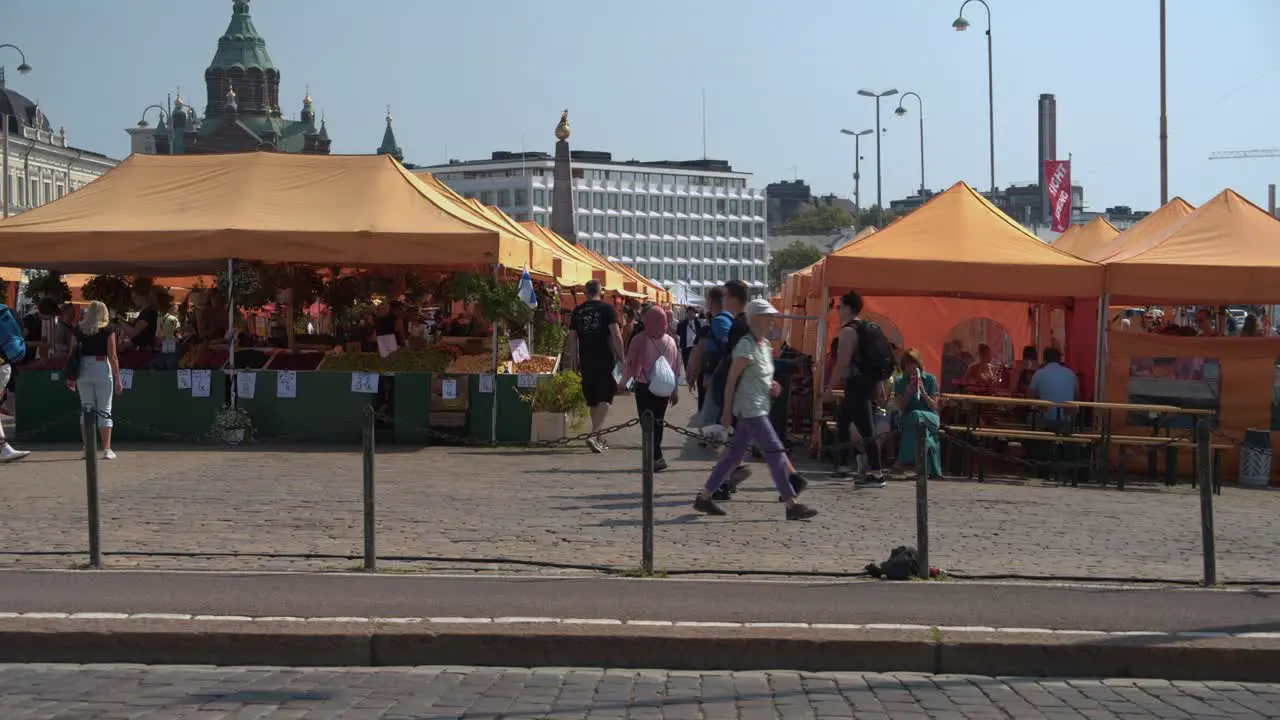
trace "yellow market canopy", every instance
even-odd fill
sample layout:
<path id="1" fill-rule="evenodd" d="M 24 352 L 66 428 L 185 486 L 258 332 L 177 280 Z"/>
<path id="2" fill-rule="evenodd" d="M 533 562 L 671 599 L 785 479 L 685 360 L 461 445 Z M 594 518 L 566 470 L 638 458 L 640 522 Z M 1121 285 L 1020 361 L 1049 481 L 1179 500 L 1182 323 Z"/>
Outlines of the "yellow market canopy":
<path id="1" fill-rule="evenodd" d="M 1091 261 L 1105 264 L 1112 257 L 1132 249 L 1148 249 L 1168 226 L 1178 223 L 1196 209 L 1180 197 L 1175 197 L 1167 203 L 1141 220 L 1109 240 L 1081 249 L 1078 256 Z"/>
<path id="2" fill-rule="evenodd" d="M 1090 259 L 1092 253 L 1098 248 L 1108 243 L 1121 233 L 1105 217 L 1097 216 L 1087 223 L 1080 225 L 1073 225 L 1055 240 L 1053 247 L 1081 258 Z"/>
<path id="3" fill-rule="evenodd" d="M 484 224 L 387 155 L 341 156 L 270 153 L 201 155 L 132 155 L 108 174 L 57 201 L 0 222 L 0 265 L 90 273 L 114 272 L 165 275 L 221 269 L 228 258 L 275 263 L 292 262 L 350 267 L 400 265 L 458 268 L 496 264 L 519 267 L 530 261 L 529 241 Z"/>

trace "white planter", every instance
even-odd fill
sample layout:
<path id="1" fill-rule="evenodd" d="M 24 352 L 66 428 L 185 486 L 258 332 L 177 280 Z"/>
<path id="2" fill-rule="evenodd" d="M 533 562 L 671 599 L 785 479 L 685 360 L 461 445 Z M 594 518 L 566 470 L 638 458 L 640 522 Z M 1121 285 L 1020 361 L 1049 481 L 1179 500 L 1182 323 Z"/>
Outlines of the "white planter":
<path id="1" fill-rule="evenodd" d="M 535 442 L 558 439 L 567 436 L 568 415 L 564 413 L 533 412 L 532 417 L 531 441 Z"/>
<path id="2" fill-rule="evenodd" d="M 246 431 L 243 429 L 235 429 L 231 430 L 225 430 L 223 434 L 224 440 L 227 444 L 234 445 L 238 445 L 244 442 Z"/>

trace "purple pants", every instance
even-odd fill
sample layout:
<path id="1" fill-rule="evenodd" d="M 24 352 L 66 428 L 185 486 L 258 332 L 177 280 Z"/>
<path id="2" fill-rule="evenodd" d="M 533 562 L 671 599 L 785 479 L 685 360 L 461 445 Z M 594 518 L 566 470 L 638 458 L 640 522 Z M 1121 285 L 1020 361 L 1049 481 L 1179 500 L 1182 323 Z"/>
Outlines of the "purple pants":
<path id="1" fill-rule="evenodd" d="M 732 443 L 727 452 L 715 465 L 705 487 L 709 493 L 715 492 L 727 481 L 731 472 L 738 467 L 752 444 L 763 452 L 778 493 L 785 498 L 794 498 L 795 492 L 789 481 L 785 450 L 774 429 L 767 415 L 753 418 L 738 418 Z"/>

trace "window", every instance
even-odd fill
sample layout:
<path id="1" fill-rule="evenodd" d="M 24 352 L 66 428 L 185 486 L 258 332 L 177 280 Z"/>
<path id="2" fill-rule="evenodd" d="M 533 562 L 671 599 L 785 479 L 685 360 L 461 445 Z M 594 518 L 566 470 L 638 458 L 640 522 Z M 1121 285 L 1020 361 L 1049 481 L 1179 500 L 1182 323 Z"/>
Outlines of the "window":
<path id="1" fill-rule="evenodd" d="M 739 223 L 735 221 L 732 221 L 727 224 L 729 229 L 728 233 L 730 237 L 739 237 Z"/>
<path id="2" fill-rule="evenodd" d="M 537 189 L 533 191 L 533 205 L 541 207 L 546 207 L 546 190 Z"/>
<path id="3" fill-rule="evenodd" d="M 583 232 L 589 232 L 591 226 L 590 221 L 590 217 L 586 215 L 578 215 L 577 224 L 577 229 Z"/>
<path id="4" fill-rule="evenodd" d="M 720 259 L 725 259 L 727 252 L 727 243 L 716 243 L 716 256 Z"/>
<path id="5" fill-rule="evenodd" d="M 765 245 L 759 244 L 755 246 L 755 259 L 760 260 L 764 260 L 765 254 Z"/>
<path id="6" fill-rule="evenodd" d="M 633 245 L 633 241 L 625 239 L 622 242 L 622 255 L 628 257 L 632 257 Z"/>
<path id="7" fill-rule="evenodd" d="M 674 198 L 670 196 L 663 196 L 663 211 L 668 213 L 673 212 L 674 208 Z"/>
<path id="8" fill-rule="evenodd" d="M 644 240 L 638 240 L 637 243 L 637 256 L 648 256 L 648 241 Z"/>
<path id="9" fill-rule="evenodd" d="M 678 197 L 677 200 L 677 212 L 682 213 L 686 213 L 688 210 L 688 198 L 684 197 Z"/>
<path id="10" fill-rule="evenodd" d="M 17 195 L 16 205 L 20 207 L 26 207 L 26 184 L 21 178 L 17 178 L 15 183 Z"/>
<path id="11" fill-rule="evenodd" d="M 672 241 L 667 241 L 663 244 L 664 252 L 664 257 L 669 258 L 675 257 L 675 243 Z"/>
<path id="12" fill-rule="evenodd" d="M 729 266 L 729 276 L 731 280 L 739 280 L 739 266 Z"/>
<path id="13" fill-rule="evenodd" d="M 755 223 L 754 228 L 754 236 L 759 238 L 763 238 L 765 234 L 765 223 Z"/>
<path id="14" fill-rule="evenodd" d="M 609 239 L 608 242 L 609 255 L 614 257 L 618 256 L 619 252 L 619 240 L 615 238 L 616 239 Z"/>
<path id="15" fill-rule="evenodd" d="M 636 234 L 647 234 L 647 219 L 643 217 L 639 217 L 635 219 L 636 227 Z"/>
<path id="16" fill-rule="evenodd" d="M 688 280 L 688 266 L 686 265 L 682 264 L 677 267 L 678 279 L 683 281 Z"/>
<path id="17" fill-rule="evenodd" d="M 629 211 L 633 209 L 633 195 L 622 195 L 621 202 L 622 210 Z"/>
<path id="18" fill-rule="evenodd" d="M 637 195 L 635 198 L 635 207 L 637 211 L 646 211 L 647 204 L 647 200 L 646 196 L 642 195 Z"/>
<path id="19" fill-rule="evenodd" d="M 691 265 L 689 270 L 690 274 L 690 279 L 694 281 L 701 281 L 701 265 Z"/>
<path id="20" fill-rule="evenodd" d="M 528 206 L 528 190 L 524 189 L 516 189 L 514 192 L 514 205 L 518 207 Z"/>
<path id="21" fill-rule="evenodd" d="M 666 264 L 663 268 L 663 279 L 669 281 L 674 280 L 674 267 L 670 264 Z"/>
<path id="22" fill-rule="evenodd" d="M 674 235 L 674 221 L 671 219 L 667 219 L 663 221 L 663 233 L 666 235 Z"/>
<path id="23" fill-rule="evenodd" d="M 688 257 L 688 243 L 684 241 L 682 241 L 677 244 L 678 251 L 676 256 L 681 258 Z"/>
<path id="24" fill-rule="evenodd" d="M 583 209 L 590 209 L 590 194 L 587 192 L 579 192 L 578 195 L 577 207 Z"/>
<path id="25" fill-rule="evenodd" d="M 726 199 L 716 199 L 716 213 L 720 215 L 726 214 Z"/>
<path id="26" fill-rule="evenodd" d="M 738 215 L 738 199 L 731 199 L 728 201 L 729 211 L 729 215 Z"/>
<path id="27" fill-rule="evenodd" d="M 697 214 L 701 212 L 701 198 L 690 198 L 690 213 Z"/>
<path id="28" fill-rule="evenodd" d="M 534 222 L 539 225 L 544 226 L 546 225 L 546 213 L 534 213 Z"/>
<path id="29" fill-rule="evenodd" d="M 615 193 L 610 193 L 608 196 L 608 208 L 611 210 L 618 210 L 619 206 L 619 195 Z"/>
<path id="30" fill-rule="evenodd" d="M 605 195 L 601 192 L 593 193 L 593 199 L 594 201 L 593 208 L 597 210 L 603 210 L 605 207 Z"/>
<path id="31" fill-rule="evenodd" d="M 727 266 L 717 266 L 717 276 L 718 280 L 722 282 L 727 279 Z"/>
<path id="32" fill-rule="evenodd" d="M 621 226 L 623 234 L 632 234 L 634 229 L 634 223 L 633 218 L 629 217 L 623 217 Z"/>
<path id="33" fill-rule="evenodd" d="M 713 243 L 704 243 L 703 247 L 704 251 L 704 255 L 707 259 L 711 259 L 715 257 L 715 252 Z"/>
<path id="34" fill-rule="evenodd" d="M 764 217 L 764 200 L 755 200 L 754 202 L 755 210 L 754 215 L 758 217 Z"/>
<path id="35" fill-rule="evenodd" d="M 619 218 L 615 216 L 610 216 L 612 217 L 608 217 L 608 232 L 617 234 L 619 231 Z"/>
<path id="36" fill-rule="evenodd" d="M 501 207 L 508 207 L 511 203 L 511 195 L 509 190 L 499 190 L 497 193 L 497 205 Z"/>
<path id="37" fill-rule="evenodd" d="M 593 232 L 598 233 L 602 233 L 605 231 L 604 224 L 604 216 L 594 216 L 592 222 Z"/>
<path id="38" fill-rule="evenodd" d="M 493 205 L 493 192 L 488 190 L 480 192 L 479 198 L 481 203 L 487 206 Z"/>
<path id="39" fill-rule="evenodd" d="M 726 235 L 726 223 L 723 221 L 717 221 L 715 224 L 715 235 L 721 237 Z"/>
<path id="40" fill-rule="evenodd" d="M 739 259 L 739 244 L 735 243 L 731 243 L 729 246 L 729 258 L 734 259 Z"/>
<path id="41" fill-rule="evenodd" d="M 683 236 L 688 235 L 689 227 L 689 221 L 682 219 L 677 221 L 677 234 Z"/>
<path id="42" fill-rule="evenodd" d="M 62 184 L 58 184 L 56 188 L 56 197 L 60 199 L 64 196 L 65 192 L 65 188 Z"/>
<path id="43" fill-rule="evenodd" d="M 703 230 L 703 235 L 707 236 L 711 236 L 714 234 L 714 230 L 713 221 L 708 220 L 704 220 L 702 224 Z"/>

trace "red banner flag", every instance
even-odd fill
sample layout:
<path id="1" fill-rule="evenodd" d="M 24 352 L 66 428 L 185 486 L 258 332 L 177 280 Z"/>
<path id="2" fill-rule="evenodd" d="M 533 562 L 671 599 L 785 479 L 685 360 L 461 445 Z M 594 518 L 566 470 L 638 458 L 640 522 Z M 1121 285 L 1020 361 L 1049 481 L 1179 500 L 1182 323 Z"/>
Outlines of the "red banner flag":
<path id="1" fill-rule="evenodd" d="M 1047 186 L 1047 192 L 1051 221 L 1051 228 L 1053 232 L 1065 232 L 1069 225 L 1072 211 L 1070 160 L 1046 160 L 1044 170 Z"/>

